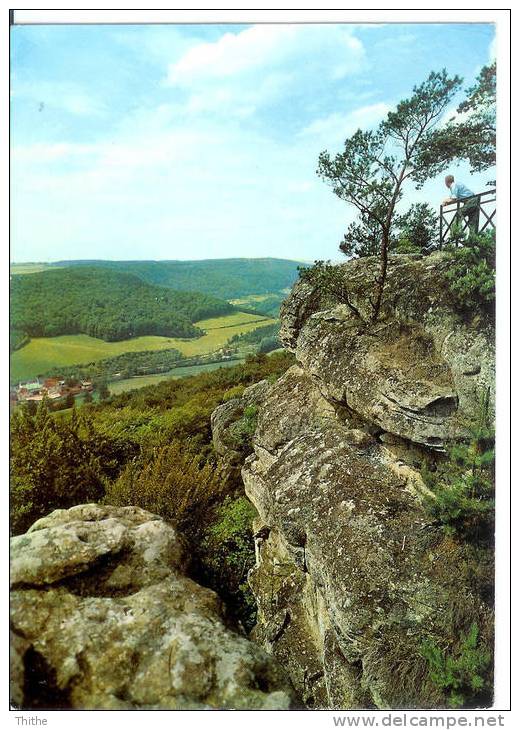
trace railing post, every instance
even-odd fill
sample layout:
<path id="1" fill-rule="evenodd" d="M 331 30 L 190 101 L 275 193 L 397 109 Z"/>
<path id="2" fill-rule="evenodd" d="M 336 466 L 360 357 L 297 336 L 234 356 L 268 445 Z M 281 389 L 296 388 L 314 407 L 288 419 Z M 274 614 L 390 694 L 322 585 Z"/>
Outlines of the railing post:
<path id="1" fill-rule="evenodd" d="M 488 227 L 497 228 L 493 220 L 496 210 L 496 204 L 489 216 L 483 207 L 483 203 L 494 203 L 496 200 L 496 188 L 485 192 L 478 193 L 473 196 L 454 201 L 446 206 L 442 204 L 439 207 L 439 248 L 443 248 L 445 240 L 450 240 L 453 225 L 461 224 L 465 231 L 470 231 L 469 220 L 461 216 L 461 211 L 470 198 L 476 199 L 477 203 L 478 218 L 476 220 L 476 231 L 479 233 Z M 448 216 L 453 212 L 455 213 L 449 222 L 444 216 L 444 208 L 448 207 Z M 455 246 L 464 245 L 464 235 L 460 235 L 460 245 L 458 236 L 455 242 Z M 483 217 L 486 219 L 482 226 Z"/>

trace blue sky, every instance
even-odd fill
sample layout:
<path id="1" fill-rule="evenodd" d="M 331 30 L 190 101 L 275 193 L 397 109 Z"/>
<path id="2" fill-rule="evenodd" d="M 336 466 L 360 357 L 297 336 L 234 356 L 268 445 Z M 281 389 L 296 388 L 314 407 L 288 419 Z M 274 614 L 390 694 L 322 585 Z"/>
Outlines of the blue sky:
<path id="1" fill-rule="evenodd" d="M 340 151 L 343 140 L 357 129 L 374 126 L 432 70 L 444 68 L 465 78 L 466 88 L 494 54 L 494 25 L 488 24 L 310 25 L 16 26 L 11 29 L 12 260 L 17 261 L 46 261 L 81 258 L 130 259 L 185 259 L 276 256 L 304 260 L 341 258 L 337 246 L 355 211 L 338 199 L 314 173 L 320 150 Z M 445 194 L 442 175 L 419 191 L 409 187 L 404 204 L 423 199 L 436 206 Z M 464 164 L 450 169 L 476 191 L 483 190 L 493 171 L 470 177 Z"/>

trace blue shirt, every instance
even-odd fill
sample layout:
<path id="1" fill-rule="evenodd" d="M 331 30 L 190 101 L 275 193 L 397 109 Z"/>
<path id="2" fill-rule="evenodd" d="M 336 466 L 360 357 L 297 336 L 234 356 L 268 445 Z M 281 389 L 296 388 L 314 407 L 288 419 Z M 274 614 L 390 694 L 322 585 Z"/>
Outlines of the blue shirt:
<path id="1" fill-rule="evenodd" d="M 463 184 L 454 182 L 450 188 L 451 195 L 453 198 L 460 199 L 472 196 L 475 194 Z"/>

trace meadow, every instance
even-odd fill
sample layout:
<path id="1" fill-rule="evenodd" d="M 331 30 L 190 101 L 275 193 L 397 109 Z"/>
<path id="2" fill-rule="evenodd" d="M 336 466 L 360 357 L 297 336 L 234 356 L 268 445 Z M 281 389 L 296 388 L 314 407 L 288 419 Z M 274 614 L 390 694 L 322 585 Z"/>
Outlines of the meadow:
<path id="1" fill-rule="evenodd" d="M 262 316 L 238 312 L 220 317 L 197 321 L 195 325 L 206 331 L 202 337 L 195 339 L 172 338 L 157 336 L 144 336 L 116 342 L 108 342 L 85 335 L 66 335 L 49 338 L 34 338 L 26 345 L 11 355 L 11 382 L 31 378 L 57 367 L 87 363 L 115 356 L 125 352 L 132 352 L 176 348 L 189 357 L 210 353 L 222 347 L 231 336 L 251 331 L 261 325 L 269 324 L 276 321 Z"/>

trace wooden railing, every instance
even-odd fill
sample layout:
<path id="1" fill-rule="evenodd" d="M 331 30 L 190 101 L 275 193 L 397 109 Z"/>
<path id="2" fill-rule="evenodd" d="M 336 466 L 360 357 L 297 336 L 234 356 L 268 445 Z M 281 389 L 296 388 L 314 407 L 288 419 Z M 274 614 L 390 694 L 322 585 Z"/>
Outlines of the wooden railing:
<path id="1" fill-rule="evenodd" d="M 469 222 L 463 210 L 465 205 L 471 200 L 477 199 L 478 211 L 478 217 L 476 217 L 476 223 L 475 230 L 479 233 L 490 227 L 495 228 L 494 218 L 496 211 L 496 189 L 487 191 L 440 206 L 439 223 L 439 242 L 441 247 L 451 239 L 452 228 L 457 222 L 459 226 L 457 234 L 463 233 L 469 229 Z"/>

